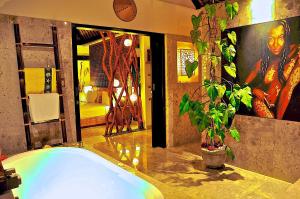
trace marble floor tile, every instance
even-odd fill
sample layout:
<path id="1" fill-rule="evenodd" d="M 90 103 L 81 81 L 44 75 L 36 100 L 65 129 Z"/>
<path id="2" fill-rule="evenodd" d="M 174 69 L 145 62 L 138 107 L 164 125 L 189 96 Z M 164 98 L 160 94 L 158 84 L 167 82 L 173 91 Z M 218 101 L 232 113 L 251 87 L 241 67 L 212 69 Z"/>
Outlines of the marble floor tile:
<path id="1" fill-rule="evenodd" d="M 149 181 L 160 189 L 166 198 L 204 198 L 209 199 L 220 198 L 224 199 L 241 198 L 256 198 L 254 199 L 276 198 L 280 193 L 284 193 L 291 184 L 287 182 L 276 179 L 226 164 L 224 169 L 218 170 L 213 170 L 205 168 L 200 153 L 200 143 L 193 143 L 177 147 L 173 147 L 166 149 L 151 147 L 151 130 L 125 134 L 111 137 L 104 137 L 104 127 L 93 127 L 91 128 L 82 129 L 83 147 L 107 158 L 120 166 L 124 165 L 124 168 L 140 176 Z"/>

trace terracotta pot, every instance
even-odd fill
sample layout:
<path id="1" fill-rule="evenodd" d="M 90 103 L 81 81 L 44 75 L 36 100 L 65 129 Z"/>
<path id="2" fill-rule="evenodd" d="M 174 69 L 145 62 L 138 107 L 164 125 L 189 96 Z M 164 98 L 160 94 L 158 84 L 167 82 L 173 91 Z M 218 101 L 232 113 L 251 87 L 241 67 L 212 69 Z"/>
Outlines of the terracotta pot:
<path id="1" fill-rule="evenodd" d="M 211 168 L 215 169 L 216 168 L 220 168 L 224 167 L 224 165 L 226 158 L 226 150 L 225 152 L 226 147 L 224 144 L 223 146 L 211 151 L 206 148 L 201 148 L 203 161 L 207 168 Z"/>

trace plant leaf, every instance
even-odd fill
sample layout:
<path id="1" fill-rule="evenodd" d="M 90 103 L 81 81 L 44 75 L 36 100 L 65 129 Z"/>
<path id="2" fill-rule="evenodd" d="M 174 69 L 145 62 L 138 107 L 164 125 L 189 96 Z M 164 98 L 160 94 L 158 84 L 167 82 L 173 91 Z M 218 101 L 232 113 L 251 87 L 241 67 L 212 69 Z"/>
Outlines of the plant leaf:
<path id="1" fill-rule="evenodd" d="M 209 128 L 207 133 L 210 138 L 213 139 L 215 134 L 214 130 L 210 128 Z"/>
<path id="2" fill-rule="evenodd" d="M 209 113 L 211 117 L 214 121 L 214 124 L 217 130 L 219 130 L 221 128 L 222 122 L 223 113 L 219 110 L 215 108 L 212 108 L 209 112 Z"/>
<path id="3" fill-rule="evenodd" d="M 214 4 L 208 5 L 210 4 L 206 4 L 205 7 L 205 11 L 206 9 L 209 18 L 213 18 L 211 17 L 215 16 L 216 12 L 216 8 Z"/>
<path id="4" fill-rule="evenodd" d="M 192 124 L 193 125 L 197 125 L 197 119 L 196 114 L 192 111 L 190 111 L 189 114 L 189 118 Z"/>
<path id="5" fill-rule="evenodd" d="M 197 112 L 201 111 L 199 112 L 203 111 L 203 104 L 198 101 L 194 101 L 190 103 L 190 107 L 192 111 L 197 111 L 195 112 L 199 111 Z"/>
<path id="6" fill-rule="evenodd" d="M 225 94 L 227 98 L 229 98 L 231 94 L 231 91 L 230 90 L 226 90 Z"/>
<path id="7" fill-rule="evenodd" d="M 227 128 L 229 115 L 227 108 L 224 112 L 223 121 L 223 123 Z"/>
<path id="8" fill-rule="evenodd" d="M 231 33 L 227 33 L 228 38 L 229 38 L 234 45 L 236 45 L 237 39 L 236 32 L 235 31 L 231 31 Z"/>
<path id="9" fill-rule="evenodd" d="M 207 90 L 210 85 L 211 85 L 211 81 L 207 79 L 204 80 L 204 85 Z"/>
<path id="10" fill-rule="evenodd" d="M 189 79 L 191 77 L 193 76 L 193 72 L 195 71 L 198 66 L 198 61 L 191 62 L 188 60 L 187 59 L 185 63 L 186 65 L 185 70 Z"/>
<path id="11" fill-rule="evenodd" d="M 233 161 L 235 158 L 235 156 L 233 152 L 230 147 L 227 146 L 226 148 L 226 152 L 227 156 L 231 158 Z"/>
<path id="12" fill-rule="evenodd" d="M 232 5 L 233 7 L 234 12 L 235 10 L 236 16 L 238 14 L 239 8 L 239 4 L 236 2 L 235 1 Z"/>
<path id="13" fill-rule="evenodd" d="M 180 113 L 180 117 L 181 116 L 187 112 L 189 111 L 189 98 L 188 94 L 185 94 L 182 98 L 182 99 L 179 106 L 180 111 L 179 115 Z"/>
<path id="14" fill-rule="evenodd" d="M 236 78 L 236 66 L 233 62 L 228 66 L 229 65 L 224 65 L 224 68 L 225 70 L 231 77 Z"/>
<path id="15" fill-rule="evenodd" d="M 207 89 L 208 96 L 209 96 L 212 101 L 215 101 L 218 95 L 218 91 L 215 85 L 213 84 L 211 84 Z"/>
<path id="16" fill-rule="evenodd" d="M 191 18 L 194 30 L 197 30 L 199 28 L 201 20 L 202 20 L 202 16 L 200 15 L 196 16 L 194 15 L 193 14 Z"/>
<path id="17" fill-rule="evenodd" d="M 198 124 L 197 129 L 199 133 L 200 131 L 200 133 L 204 131 L 209 125 L 210 124 L 209 119 L 207 115 L 203 114 L 203 116 L 201 122 Z"/>
<path id="18" fill-rule="evenodd" d="M 225 137 L 225 133 L 224 129 L 220 129 L 222 130 L 217 130 L 216 133 L 220 138 L 223 144 L 224 142 Z"/>
<path id="19" fill-rule="evenodd" d="M 237 141 L 238 143 L 240 140 L 240 135 L 237 129 L 233 128 L 235 129 L 230 129 L 230 131 L 229 132 L 233 139 Z"/>
<path id="20" fill-rule="evenodd" d="M 217 105 L 217 110 L 219 110 L 222 114 L 224 112 L 227 107 L 225 103 L 222 102 Z"/>
<path id="21" fill-rule="evenodd" d="M 194 30 L 193 29 L 190 33 L 191 38 L 193 43 L 196 44 L 198 40 L 199 36 L 200 38 L 200 33 L 198 29 Z"/>
<path id="22" fill-rule="evenodd" d="M 219 57 L 214 55 L 212 56 L 211 57 L 211 62 L 213 67 L 216 67 L 221 61 L 221 57 Z"/>
<path id="23" fill-rule="evenodd" d="M 235 107 L 230 104 L 229 104 L 227 108 L 228 116 L 229 117 L 231 118 L 235 115 L 236 111 Z"/>
<path id="24" fill-rule="evenodd" d="M 239 91 L 241 88 L 239 84 L 234 84 L 233 89 L 235 91 Z"/>
<path id="25" fill-rule="evenodd" d="M 229 45 L 228 49 L 230 54 L 230 56 L 235 57 L 236 53 L 235 47 L 233 45 Z"/>
<path id="26" fill-rule="evenodd" d="M 208 47 L 208 42 L 203 41 L 199 40 L 196 42 L 196 45 L 198 52 L 200 55 L 205 53 L 207 51 Z"/>
<path id="27" fill-rule="evenodd" d="M 226 1 L 225 6 L 226 12 L 229 17 L 231 20 L 237 15 L 239 10 L 239 6 L 237 2 L 231 3 L 230 3 Z"/>
<path id="28" fill-rule="evenodd" d="M 242 89 L 241 90 L 241 102 L 246 105 L 247 108 L 250 109 L 252 108 L 252 95 L 251 88 L 248 86 Z"/>
<path id="29" fill-rule="evenodd" d="M 226 86 L 224 85 L 216 85 L 218 92 L 218 97 L 221 98 L 223 97 L 226 90 Z"/>
<path id="30" fill-rule="evenodd" d="M 237 110 L 239 109 L 240 103 L 240 98 L 238 94 L 236 93 L 239 91 L 236 91 L 232 92 L 229 98 L 229 101 L 232 106 Z"/>
<path id="31" fill-rule="evenodd" d="M 218 19 L 218 23 L 222 32 L 227 28 L 227 20 L 225 19 Z"/>
<path id="32" fill-rule="evenodd" d="M 236 53 L 236 51 L 233 45 L 229 45 L 229 47 L 225 46 L 227 45 L 222 45 L 222 54 L 223 54 L 225 59 L 229 62 L 232 62 L 234 57 L 235 57 Z"/>

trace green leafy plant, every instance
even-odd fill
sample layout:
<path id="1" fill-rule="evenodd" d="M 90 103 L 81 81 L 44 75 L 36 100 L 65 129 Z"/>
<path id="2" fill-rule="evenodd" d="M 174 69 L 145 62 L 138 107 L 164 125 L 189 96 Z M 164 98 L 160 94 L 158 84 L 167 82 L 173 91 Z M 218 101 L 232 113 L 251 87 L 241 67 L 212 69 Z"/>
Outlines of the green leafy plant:
<path id="1" fill-rule="evenodd" d="M 221 18 L 216 16 L 216 8 L 214 4 L 205 6 L 204 10 L 200 11 L 198 16 L 192 15 L 193 30 L 191 32 L 191 38 L 200 56 L 206 55 L 209 59 L 207 66 L 210 72 L 210 78 L 204 81 L 203 85 L 196 89 L 192 95 L 186 94 L 183 96 L 180 104 L 180 116 L 188 114 L 191 124 L 197 128 L 198 132 L 205 133 L 206 142 L 202 144 L 202 147 L 206 147 L 211 150 L 224 145 L 226 135 L 230 135 L 235 141 L 240 141 L 240 135 L 238 130 L 230 124 L 242 103 L 250 109 L 252 105 L 252 95 L 251 88 L 246 85 L 241 86 L 225 79 L 221 77 L 217 77 L 215 74 L 216 67 L 221 66 L 221 54 L 224 59 L 224 69 L 232 78 L 236 78 L 236 64 L 233 62 L 236 55 L 236 51 L 235 47 L 237 40 L 237 34 L 233 31 L 227 33 L 227 37 L 221 40 L 216 37 L 218 37 L 216 29 L 223 31 L 227 28 L 227 22 L 235 17 L 238 13 L 239 6 L 237 2 L 232 3 L 225 1 L 225 9 L 227 14 L 227 18 Z M 199 65 L 198 61 L 191 62 L 186 60 L 186 70 L 188 77 L 193 76 L 193 72 Z M 203 100 L 206 96 L 210 99 L 204 102 L 194 98 L 196 93 L 200 91 L 203 86 L 206 92 L 201 97 Z M 226 154 L 233 159 L 235 158 L 234 154 L 230 147 L 226 146 Z M 201 35 L 201 28 L 206 28 L 207 33 Z"/>

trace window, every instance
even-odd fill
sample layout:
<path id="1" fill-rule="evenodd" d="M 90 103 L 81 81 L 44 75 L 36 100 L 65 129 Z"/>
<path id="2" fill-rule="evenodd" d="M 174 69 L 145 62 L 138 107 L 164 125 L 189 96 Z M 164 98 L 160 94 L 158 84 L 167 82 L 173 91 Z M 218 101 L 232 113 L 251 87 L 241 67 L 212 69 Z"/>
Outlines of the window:
<path id="1" fill-rule="evenodd" d="M 195 51 L 191 49 L 177 49 L 177 71 L 179 76 L 187 76 L 185 68 L 186 66 L 186 60 L 189 60 L 190 62 L 194 62 L 195 58 Z"/>
<path id="2" fill-rule="evenodd" d="M 195 70 L 193 76 L 190 78 L 187 76 L 185 68 L 186 66 L 186 60 L 190 60 L 188 61 L 193 62 L 196 60 L 197 60 L 198 55 L 194 48 L 192 43 L 184 42 L 177 42 L 177 80 L 179 83 L 198 82 L 198 68 Z"/>

